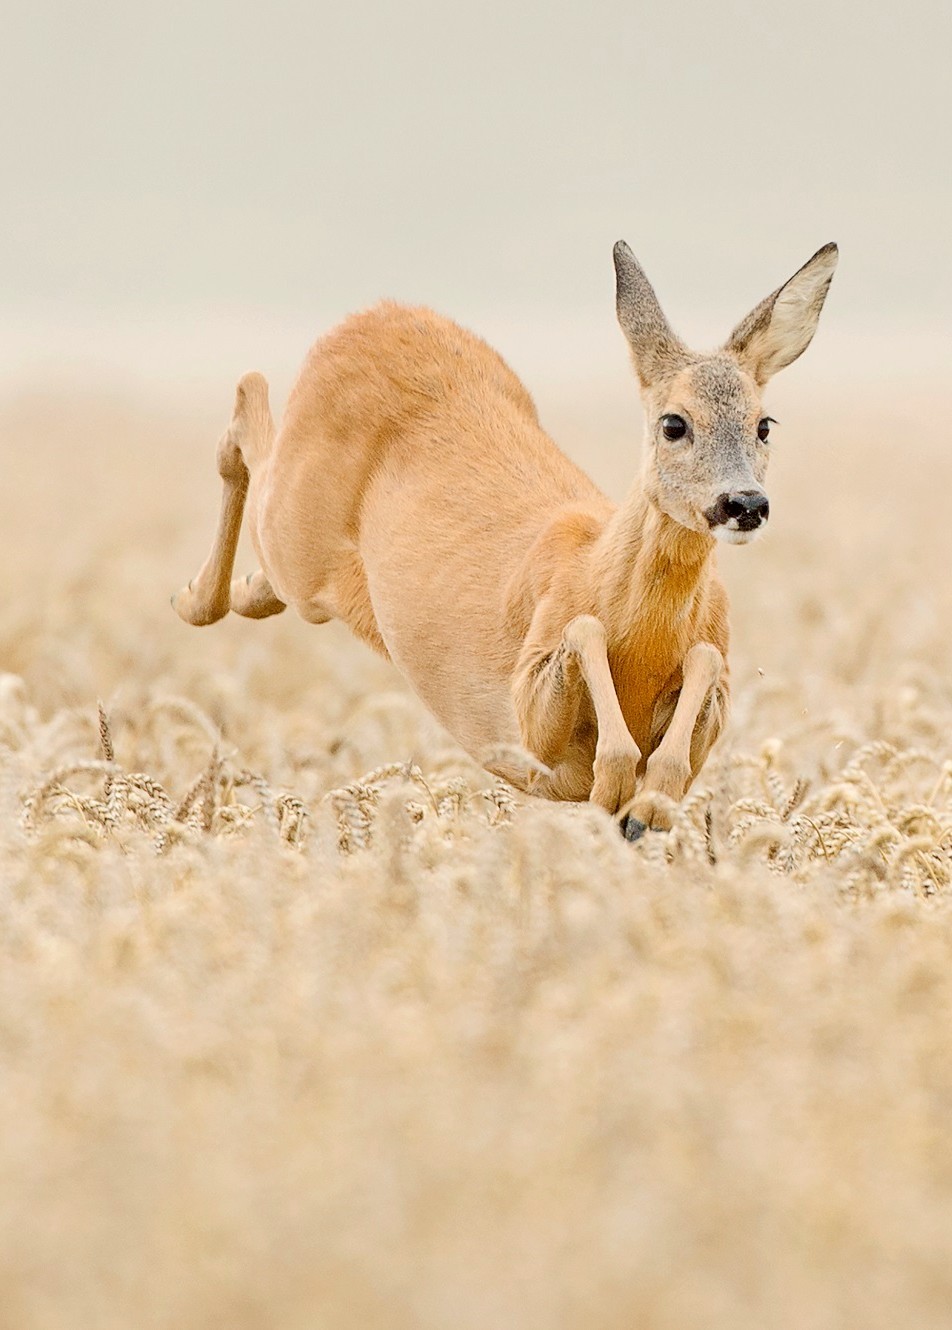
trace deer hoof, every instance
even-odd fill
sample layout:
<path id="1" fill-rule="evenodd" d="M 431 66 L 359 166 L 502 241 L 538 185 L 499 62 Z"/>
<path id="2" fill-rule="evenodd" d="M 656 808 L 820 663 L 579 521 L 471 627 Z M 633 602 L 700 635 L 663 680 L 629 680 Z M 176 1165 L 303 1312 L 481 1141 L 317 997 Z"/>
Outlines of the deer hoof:
<path id="1" fill-rule="evenodd" d="M 620 828 L 625 841 L 634 842 L 640 839 L 648 829 L 646 824 L 629 814 L 620 822 Z"/>

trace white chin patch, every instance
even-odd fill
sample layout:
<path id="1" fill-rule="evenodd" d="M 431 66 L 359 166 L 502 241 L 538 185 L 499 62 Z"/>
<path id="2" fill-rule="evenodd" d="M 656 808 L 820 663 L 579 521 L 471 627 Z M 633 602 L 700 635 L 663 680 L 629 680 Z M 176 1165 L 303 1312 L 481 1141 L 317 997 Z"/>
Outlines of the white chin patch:
<path id="1" fill-rule="evenodd" d="M 721 542 L 737 545 L 745 545 L 752 542 L 761 536 L 764 530 L 764 523 L 751 530 L 740 530 L 736 525 L 736 519 L 730 519 L 729 524 L 722 524 L 713 528 L 712 534 Z"/>

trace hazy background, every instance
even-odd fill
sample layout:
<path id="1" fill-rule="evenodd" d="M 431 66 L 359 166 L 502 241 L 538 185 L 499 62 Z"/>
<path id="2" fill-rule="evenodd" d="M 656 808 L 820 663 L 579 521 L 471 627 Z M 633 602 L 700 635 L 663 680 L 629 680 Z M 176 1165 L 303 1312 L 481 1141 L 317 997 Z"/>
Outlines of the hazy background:
<path id="1" fill-rule="evenodd" d="M 950 347 L 952 189 L 948 60 L 952 38 L 952 7 L 938 0 L 852 5 L 806 0 L 785 7 L 738 0 L 563 5 L 487 0 L 477 6 L 428 2 L 240 5 L 173 0 L 158 7 L 99 0 L 81 5 L 40 1 L 6 11 L 0 65 L 2 117 L 0 379 L 16 386 L 57 375 L 91 383 L 160 385 L 163 397 L 211 389 L 254 364 L 285 388 L 309 340 L 331 321 L 384 295 L 432 304 L 494 338 L 545 400 L 622 412 L 631 393 L 612 309 L 611 244 L 626 236 L 688 339 L 716 338 L 823 243 L 836 238 L 844 256 L 805 383 L 832 383 L 845 367 L 873 381 L 944 369 Z"/>

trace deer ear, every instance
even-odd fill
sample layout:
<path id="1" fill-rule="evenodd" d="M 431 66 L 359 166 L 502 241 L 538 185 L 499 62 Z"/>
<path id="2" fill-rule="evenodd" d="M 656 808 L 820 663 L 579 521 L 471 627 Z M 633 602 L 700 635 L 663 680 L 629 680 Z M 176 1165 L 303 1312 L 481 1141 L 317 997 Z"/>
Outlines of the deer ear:
<path id="1" fill-rule="evenodd" d="M 613 250 L 616 278 L 616 305 L 618 321 L 628 341 L 636 371 L 643 387 L 647 387 L 660 378 L 675 371 L 686 359 L 687 349 L 670 328 L 652 287 L 628 245 L 620 239 Z"/>
<path id="2" fill-rule="evenodd" d="M 774 374 L 791 363 L 805 351 L 813 337 L 838 258 L 838 248 L 833 242 L 819 250 L 795 275 L 758 305 L 732 332 L 724 348 L 736 356 L 759 384 L 763 384 Z"/>

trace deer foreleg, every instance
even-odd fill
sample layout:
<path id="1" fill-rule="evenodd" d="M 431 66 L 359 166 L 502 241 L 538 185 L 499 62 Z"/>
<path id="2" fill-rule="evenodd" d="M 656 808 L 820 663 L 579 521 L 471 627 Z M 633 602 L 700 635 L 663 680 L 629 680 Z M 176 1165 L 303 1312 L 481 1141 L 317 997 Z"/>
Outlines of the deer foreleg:
<path id="1" fill-rule="evenodd" d="M 714 695 L 724 670 L 724 660 L 720 652 L 711 644 L 699 643 L 689 650 L 682 665 L 683 682 L 670 723 L 662 739 L 647 761 L 644 781 L 625 821 L 626 839 L 635 840 L 648 828 L 662 830 L 671 828 L 670 801 L 677 802 L 682 798 L 718 735 L 722 722 L 722 709 L 714 706 Z"/>
<path id="2" fill-rule="evenodd" d="M 530 631 L 516 674 L 514 700 L 524 745 L 553 771 L 536 784 L 537 791 L 558 798 L 584 798 L 587 791 L 591 800 L 614 815 L 632 798 L 641 755 L 622 715 L 608 661 L 605 628 L 596 617 L 585 615 L 576 617 L 564 628 L 556 650 L 546 652 L 537 634 Z M 571 753 L 586 689 L 594 711 L 598 729 L 593 770 L 581 752 Z M 545 607 L 540 607 L 539 616 L 544 627 Z"/>

